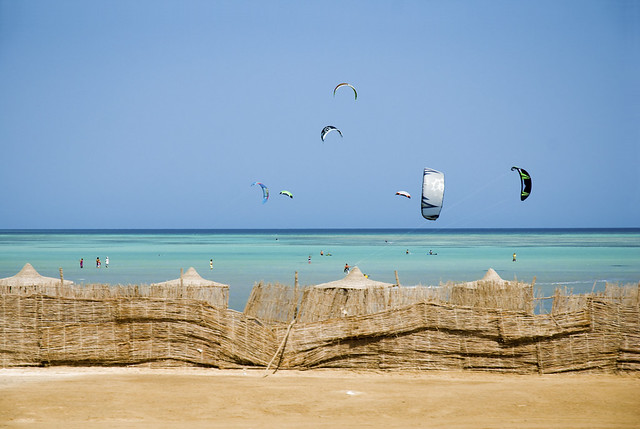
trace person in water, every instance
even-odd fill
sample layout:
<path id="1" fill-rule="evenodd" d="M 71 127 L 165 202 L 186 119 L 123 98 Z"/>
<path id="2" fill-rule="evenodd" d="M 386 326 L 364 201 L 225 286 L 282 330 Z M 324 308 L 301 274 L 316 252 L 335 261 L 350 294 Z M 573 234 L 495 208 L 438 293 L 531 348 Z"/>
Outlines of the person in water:
<path id="1" fill-rule="evenodd" d="M 81 258 L 80 261 L 80 268 L 83 268 L 83 258 Z"/>
<path id="2" fill-rule="evenodd" d="M 344 273 L 349 273 L 350 269 L 349 265 L 347 264 L 349 263 L 346 263 L 344 269 Z"/>
<path id="3" fill-rule="evenodd" d="M 512 256 L 512 261 L 515 262 L 516 262 L 516 253 L 514 252 Z"/>
<path id="4" fill-rule="evenodd" d="M 209 263 L 210 267 L 210 270 L 214 269 L 213 268 L 213 261 L 211 258 Z"/>

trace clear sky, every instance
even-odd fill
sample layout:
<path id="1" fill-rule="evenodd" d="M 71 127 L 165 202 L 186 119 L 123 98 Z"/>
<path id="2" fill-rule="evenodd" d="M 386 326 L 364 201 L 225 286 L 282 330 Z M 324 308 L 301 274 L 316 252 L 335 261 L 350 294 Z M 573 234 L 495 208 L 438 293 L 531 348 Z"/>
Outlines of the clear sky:
<path id="1" fill-rule="evenodd" d="M 640 1 L 543 0 L 529 1 L 170 1 L 0 0 L 0 228 L 355 228 L 640 227 Z M 443 212 L 436 222 L 420 217 L 421 173 L 426 166 L 444 172 L 446 184 Z M 510 168 L 515 165 L 526 168 L 534 179 L 531 198 L 521 203 L 519 177 Z M 326 124 L 338 127 L 345 137 L 331 133 L 323 144 L 319 133 Z M 346 81 L 358 88 L 357 102 L 347 87 L 333 96 L 333 87 Z M 270 200 L 264 205 L 254 180 L 270 187 Z M 412 193 L 412 200 L 393 195 L 400 189 Z M 277 193 L 285 188 L 295 194 L 292 200 Z"/>

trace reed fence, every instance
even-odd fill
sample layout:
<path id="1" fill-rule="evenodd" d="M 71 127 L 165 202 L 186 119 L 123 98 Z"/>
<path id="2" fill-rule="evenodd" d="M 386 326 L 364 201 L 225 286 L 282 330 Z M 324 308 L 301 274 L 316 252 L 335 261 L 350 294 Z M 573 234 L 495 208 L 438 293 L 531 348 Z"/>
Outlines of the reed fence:
<path id="1" fill-rule="evenodd" d="M 473 286 L 449 283 L 437 287 L 427 286 L 397 287 L 374 287 L 362 289 L 337 288 L 293 287 L 280 284 L 267 284 L 259 283 L 254 286 L 243 313 L 270 323 L 287 323 L 292 320 L 295 313 L 298 322 L 309 323 L 339 317 L 370 314 L 419 303 L 428 302 L 445 303 L 462 306 L 484 308 L 496 308 L 523 311 L 533 314 L 535 303 L 532 284 L 517 282 L 506 283 L 490 282 L 478 282 Z"/>
<path id="2" fill-rule="evenodd" d="M 500 308 L 500 302 L 468 297 L 473 306 L 450 302 L 454 288 L 389 288 L 325 292 L 314 295 L 313 289 L 258 284 L 243 313 L 216 306 L 201 298 L 139 296 L 143 287 L 128 287 L 118 291 L 95 286 L 92 298 L 71 295 L 77 288 L 60 288 L 56 290 L 0 289 L 0 363 L 3 367 L 41 365 L 182 365 L 227 368 L 249 367 L 298 369 L 321 368 L 349 368 L 395 370 L 466 370 L 540 374 L 577 371 L 619 372 L 640 370 L 640 303 L 637 285 L 622 287 L 609 284 L 604 292 L 575 296 L 559 289 L 553 297 L 532 298 L 532 294 L 516 295 L 531 302 L 518 309 Z M 531 303 L 537 299 L 552 299 L 552 312 L 534 315 Z M 175 292 L 183 296 L 191 292 Z"/>
<path id="3" fill-rule="evenodd" d="M 159 284 L 153 285 L 144 284 L 140 285 L 79 284 L 57 284 L 18 286 L 12 286 L 0 285 L 0 295 L 18 295 L 22 296 L 37 295 L 72 298 L 97 299 L 148 298 L 190 299 L 205 302 L 215 307 L 222 308 L 227 308 L 229 299 L 229 286 L 208 286 L 186 285 L 179 287 Z"/>

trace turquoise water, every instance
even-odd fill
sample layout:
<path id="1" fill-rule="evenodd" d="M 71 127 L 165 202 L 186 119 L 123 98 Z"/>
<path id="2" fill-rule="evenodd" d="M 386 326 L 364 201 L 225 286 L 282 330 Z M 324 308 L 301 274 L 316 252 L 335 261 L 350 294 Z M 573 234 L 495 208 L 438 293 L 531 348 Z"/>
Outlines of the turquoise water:
<path id="1" fill-rule="evenodd" d="M 203 277 L 230 285 L 230 307 L 242 311 L 255 281 L 276 282 L 293 285 L 296 270 L 302 285 L 318 284 L 342 278 L 344 264 L 356 265 L 373 279 L 394 283 L 396 269 L 402 285 L 434 285 L 449 281 L 461 282 L 480 279 L 489 267 L 495 269 L 503 279 L 530 281 L 536 276 L 536 284 L 546 296 L 559 286 L 566 286 L 577 293 L 603 289 L 606 282 L 624 284 L 640 282 L 640 229 L 464 230 L 394 230 L 64 230 L 0 230 L 0 278 L 14 275 L 29 261 L 42 276 L 59 277 L 58 268 L 63 268 L 65 278 L 78 283 L 136 284 L 158 282 L 178 278 L 181 268 L 194 267 Z M 103 262 L 101 270 L 94 267 L 98 255 Z M 109 256 L 110 268 L 104 267 L 104 258 Z M 85 263 L 83 270 L 78 266 L 81 256 Z M 214 270 L 208 268 L 211 257 L 214 261 Z M 517 262 L 512 262 L 513 252 L 517 252 Z M 321 251 L 333 255 L 320 257 Z M 438 255 L 427 255 L 430 249 Z"/>

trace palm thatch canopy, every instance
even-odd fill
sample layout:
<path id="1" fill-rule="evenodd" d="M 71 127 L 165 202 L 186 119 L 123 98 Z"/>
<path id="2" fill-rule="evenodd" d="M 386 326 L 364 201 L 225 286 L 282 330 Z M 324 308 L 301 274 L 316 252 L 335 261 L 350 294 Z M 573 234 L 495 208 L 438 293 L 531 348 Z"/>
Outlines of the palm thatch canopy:
<path id="1" fill-rule="evenodd" d="M 517 280 L 512 282 L 505 280 L 492 268 L 489 268 L 485 274 L 481 279 L 470 282 L 463 283 L 457 286 L 474 287 L 478 287 L 479 284 L 491 284 L 494 286 L 503 286 L 507 287 L 509 286 L 518 284 Z"/>
<path id="2" fill-rule="evenodd" d="M 367 279 L 358 267 L 353 267 L 343 279 L 322 284 L 314 286 L 318 289 L 364 289 L 384 287 L 392 287 L 396 285 Z"/>
<path id="3" fill-rule="evenodd" d="M 26 263 L 19 273 L 14 276 L 0 279 L 0 285 L 7 286 L 36 286 L 60 284 L 61 280 L 58 278 L 46 277 L 39 274 L 30 263 Z M 64 280 L 64 284 L 67 285 L 73 284 L 73 282 L 68 280 Z"/>
<path id="4" fill-rule="evenodd" d="M 474 286 L 478 284 L 476 283 L 483 282 L 491 282 L 491 283 L 503 285 L 508 282 L 501 278 L 498 274 L 493 268 L 489 268 L 482 279 L 476 280 L 478 281 L 468 282 L 467 285 Z"/>
<path id="5" fill-rule="evenodd" d="M 203 286 L 228 288 L 228 285 L 205 279 L 198 274 L 196 270 L 191 266 L 182 276 L 182 286 Z M 152 284 L 152 286 L 175 286 L 179 287 L 181 284 L 181 278 L 176 279 L 164 282 Z"/>

